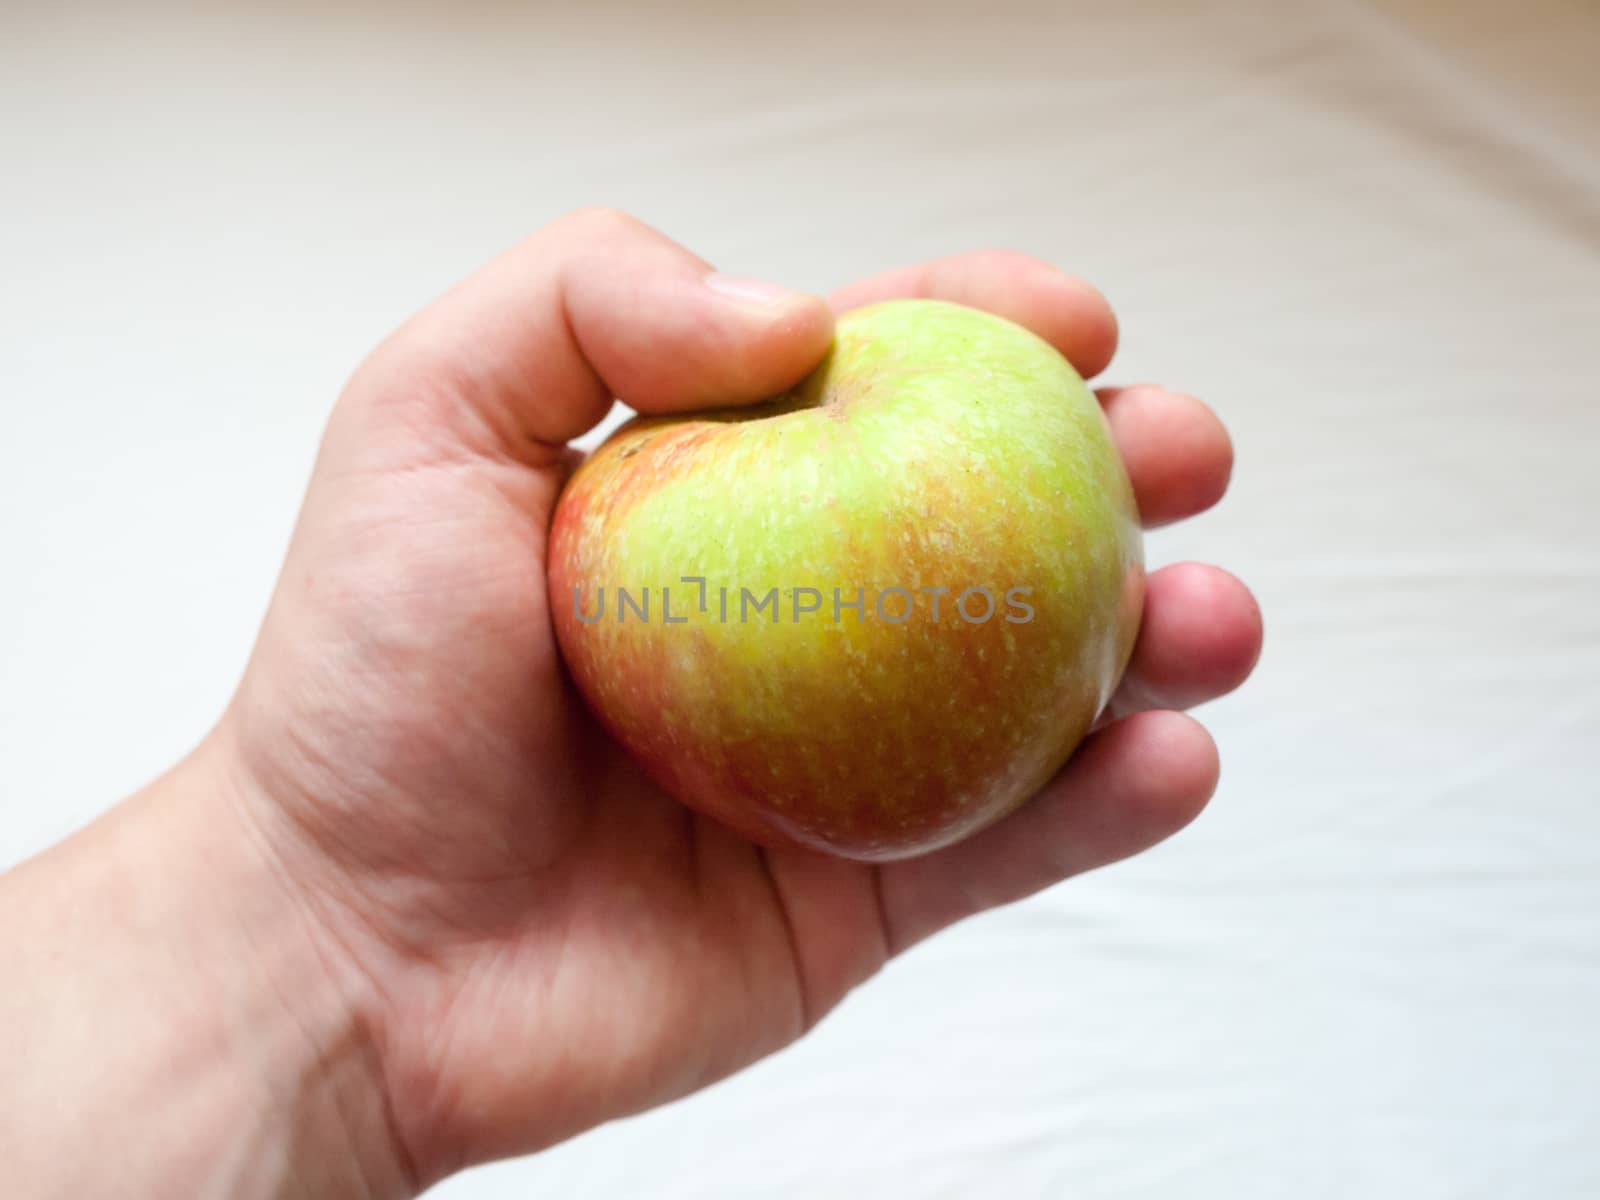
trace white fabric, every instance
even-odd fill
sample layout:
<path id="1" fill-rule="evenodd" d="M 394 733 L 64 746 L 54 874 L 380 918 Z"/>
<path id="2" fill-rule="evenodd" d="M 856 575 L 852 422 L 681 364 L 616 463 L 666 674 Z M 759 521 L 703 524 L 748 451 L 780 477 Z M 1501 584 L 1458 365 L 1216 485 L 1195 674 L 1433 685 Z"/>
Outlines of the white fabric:
<path id="1" fill-rule="evenodd" d="M 1153 561 L 1223 561 L 1256 586 L 1269 617 L 1266 658 L 1246 691 L 1204 710 L 1226 759 L 1219 798 L 1200 824 L 1161 850 L 935 940 L 896 964 L 795 1049 L 695 1099 L 441 1186 L 440 1197 L 1275 1197 L 1600 1195 L 1600 566 L 1595 353 L 1600 322 L 1600 10 L 1579 0 L 1441 5 L 1330 0 L 881 6 L 814 0 L 783 15 L 749 3 L 522 6 L 470 0 L 462 4 L 199 7 L 10 5 L 0 12 L 0 790 L 0 862 L 12 862 L 66 833 L 183 752 L 228 698 L 269 593 L 327 407 L 358 356 L 413 308 L 504 245 L 575 204 L 630 208 L 730 270 L 823 289 L 875 269 L 961 248 L 1005 244 L 1057 260 L 1103 285 L 1124 321 L 1116 380 L 1157 379 L 1207 397 L 1232 425 L 1240 460 L 1233 492 L 1219 512 L 1151 539 Z"/>

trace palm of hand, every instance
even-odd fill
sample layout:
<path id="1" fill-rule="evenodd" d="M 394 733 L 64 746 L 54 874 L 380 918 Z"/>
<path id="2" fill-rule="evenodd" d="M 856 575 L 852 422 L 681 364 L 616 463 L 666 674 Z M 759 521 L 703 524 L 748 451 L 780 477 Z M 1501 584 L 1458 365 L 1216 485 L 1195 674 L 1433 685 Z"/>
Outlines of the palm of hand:
<path id="1" fill-rule="evenodd" d="M 339 867 L 327 877 L 348 944 L 370 962 L 404 1023 L 406 1059 L 393 1067 L 422 1111 L 399 1116 L 403 1125 L 456 1127 L 461 1106 L 514 1108 L 537 1095 L 550 1141 L 602 1119 L 689 1092 L 790 1041 L 847 987 L 874 971 L 885 957 L 872 878 L 864 867 L 761 850 L 665 797 L 606 741 L 563 676 L 544 607 L 542 539 L 560 479 L 557 468 L 542 469 L 508 494 L 459 469 L 426 467 L 404 473 L 392 496 L 387 478 L 373 481 L 372 509 L 341 505 L 353 551 L 312 586 L 343 599 L 332 612 L 317 596 L 319 639 L 271 650 L 274 662 L 295 656 L 294 676 L 312 678 L 323 709 L 306 723 L 332 743 L 300 747 L 300 765 L 327 763 L 325 781 L 310 790 L 297 780 L 274 784 L 298 833 Z M 432 513 L 426 525 L 407 531 L 403 556 L 370 534 L 392 504 Z M 805 946 L 794 943 L 789 906 L 827 910 Z M 493 1155 L 500 1132 L 491 1127 L 451 1155 Z M 485 1080 L 504 1077 L 504 1099 L 485 1101 Z M 262 769 L 280 776 L 282 760 Z"/>
<path id="2" fill-rule="evenodd" d="M 224 730 L 249 781 L 250 812 L 315 910 L 332 958 L 371 993 L 375 1034 L 397 1132 L 421 1182 L 473 1161 L 540 1147 L 600 1122 L 692 1091 L 791 1041 L 901 948 L 951 921 L 1145 847 L 1188 821 L 1209 796 L 1216 767 L 1203 731 L 1171 713 L 1134 716 L 1105 728 L 1028 809 L 966 844 L 906 863 L 875 867 L 756 847 L 664 797 L 602 735 L 565 679 L 548 622 L 543 543 L 568 460 L 558 446 L 595 415 L 592 395 L 554 437 L 507 430 L 502 381 L 459 372 L 455 330 L 482 331 L 481 303 L 505 304 L 510 270 L 500 266 L 404 331 L 358 375 L 334 417 L 271 613 Z M 1233 686 L 1252 663 L 1260 634 L 1247 594 L 1227 577 L 1194 570 L 1151 588 L 1145 633 L 1117 714 L 1190 703 Z M 1015 256 L 973 256 L 866 283 L 842 302 L 923 291 L 996 308 L 1034 327 L 1096 370 L 1101 351 L 1072 342 L 1097 318 L 1080 284 Z M 1176 437 L 1123 446 L 1146 515 L 1186 515 L 1214 501 L 1227 475 L 1226 450 L 1196 402 L 1148 388 L 1121 399 L 1125 427 L 1137 430 L 1154 409 L 1183 410 Z M 792 347 L 756 346 L 726 394 L 747 400 L 784 387 L 825 345 L 826 317 L 811 331 L 791 314 L 782 324 Z M 565 238 L 604 242 L 641 271 L 680 277 L 687 255 L 630 222 L 584 216 Z M 601 344 L 608 331 L 580 328 L 573 341 L 613 389 L 650 407 L 650 386 L 612 379 L 635 368 Z M 1166 636 L 1162 605 L 1192 604 L 1203 590 L 1209 628 Z M 745 304 L 723 321 L 768 322 L 784 315 Z M 571 324 L 583 283 L 567 278 L 563 304 Z M 533 396 L 559 414 L 563 399 Z M 669 394 L 656 409 L 692 402 Z"/>

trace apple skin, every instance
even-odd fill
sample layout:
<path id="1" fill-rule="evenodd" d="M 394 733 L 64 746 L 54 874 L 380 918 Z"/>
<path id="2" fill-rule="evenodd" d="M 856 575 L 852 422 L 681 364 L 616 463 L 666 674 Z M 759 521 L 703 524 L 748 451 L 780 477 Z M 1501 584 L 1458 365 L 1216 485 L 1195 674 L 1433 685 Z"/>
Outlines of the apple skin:
<path id="1" fill-rule="evenodd" d="M 877 862 L 931 851 L 987 826 L 1029 799 L 1063 764 L 1105 707 L 1132 651 L 1143 601 L 1142 543 L 1132 490 L 1096 399 L 1060 353 L 1027 330 L 994 315 L 939 301 L 897 300 L 843 314 L 828 358 L 793 391 L 754 407 L 634 420 L 619 429 L 570 478 L 555 513 L 547 557 L 553 622 L 570 675 L 601 723 L 665 792 L 764 845 L 801 847 Z M 966 588 L 988 589 L 995 615 L 979 624 L 953 606 Z M 1026 587 L 1031 620 L 1005 594 Z M 864 615 L 833 604 L 863 593 Z M 780 610 L 754 607 L 775 586 Z M 965 613 L 982 616 L 983 597 L 970 593 Z M 637 599 L 649 589 L 648 619 L 638 618 Z M 933 614 L 933 587 L 949 588 Z M 622 606 L 616 588 L 627 588 L 635 604 Z"/>

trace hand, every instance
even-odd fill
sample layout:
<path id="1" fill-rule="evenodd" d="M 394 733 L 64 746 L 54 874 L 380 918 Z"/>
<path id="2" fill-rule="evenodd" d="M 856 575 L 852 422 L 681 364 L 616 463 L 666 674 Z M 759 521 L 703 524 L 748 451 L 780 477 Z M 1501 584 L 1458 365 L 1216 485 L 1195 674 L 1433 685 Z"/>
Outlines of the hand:
<path id="1" fill-rule="evenodd" d="M 335 410 L 276 595 L 237 698 L 200 754 L 225 779 L 234 812 L 306 912 L 319 957 L 369 1038 L 375 1103 L 386 1106 L 396 1154 L 416 1186 L 475 1161 L 541 1148 L 600 1122 L 687 1094 L 794 1040 L 893 955 L 948 924 L 1147 848 L 1193 819 L 1213 791 L 1219 765 L 1202 727 L 1175 712 L 1240 684 L 1259 650 L 1260 619 L 1248 591 L 1218 569 L 1187 564 L 1154 573 L 1131 671 L 1105 724 L 1033 803 L 974 839 L 920 859 L 874 867 L 755 847 L 659 794 L 597 730 L 565 680 L 551 631 L 544 575 L 545 531 L 573 454 L 565 444 L 598 423 L 618 395 L 645 413 L 755 400 L 793 385 L 823 355 L 833 320 L 824 300 L 712 274 L 709 266 L 648 228 L 617 214 L 583 211 L 544 230 L 406 324 L 357 373 Z M 1106 302 L 1088 286 L 1017 254 L 981 253 L 909 268 L 853 285 L 832 300 L 835 311 L 891 296 L 932 296 L 989 309 L 1030 326 L 1090 376 L 1109 363 L 1117 332 Z M 1177 520 L 1214 504 L 1226 486 L 1232 453 L 1221 424 L 1196 399 L 1145 385 L 1100 393 L 1148 524 Z"/>

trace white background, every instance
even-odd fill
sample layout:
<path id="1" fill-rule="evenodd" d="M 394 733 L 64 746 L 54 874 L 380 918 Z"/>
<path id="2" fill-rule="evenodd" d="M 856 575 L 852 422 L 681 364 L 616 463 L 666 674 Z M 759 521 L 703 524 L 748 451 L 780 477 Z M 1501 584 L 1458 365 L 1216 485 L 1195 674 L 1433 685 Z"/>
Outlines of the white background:
<path id="1" fill-rule="evenodd" d="M 441 1186 L 440 1197 L 767 1197 L 1591 1197 L 1600 1194 L 1600 556 L 1594 525 L 1600 494 L 1600 9 L 1578 0 L 1497 5 L 1162 2 L 898 7 L 814 0 L 783 15 L 733 0 L 658 5 L 311 4 L 237 8 L 6 4 L 0 25 L 0 864 L 17 860 L 72 830 L 186 751 L 225 703 L 263 611 L 327 409 L 352 365 L 397 321 L 484 259 L 573 205 L 627 207 L 729 270 L 823 290 L 872 270 L 960 249 L 1004 244 L 1050 258 L 1100 283 L 1120 310 L 1126 339 L 1111 380 L 1155 379 L 1206 397 L 1232 426 L 1240 467 L 1219 511 L 1150 541 L 1151 559 L 1225 562 L 1257 588 L 1268 616 L 1267 654 L 1248 689 L 1203 711 L 1225 756 L 1220 794 L 1202 822 L 1156 853 L 935 939 L 893 966 L 796 1048 L 695 1099 Z"/>

